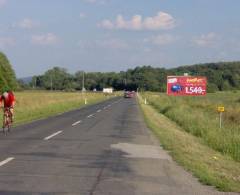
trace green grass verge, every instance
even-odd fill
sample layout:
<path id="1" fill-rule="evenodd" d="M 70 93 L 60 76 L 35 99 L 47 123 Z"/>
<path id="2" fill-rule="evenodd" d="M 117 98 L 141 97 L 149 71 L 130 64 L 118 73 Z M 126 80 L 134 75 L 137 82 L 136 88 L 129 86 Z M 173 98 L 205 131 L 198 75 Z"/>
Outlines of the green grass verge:
<path id="1" fill-rule="evenodd" d="M 240 92 L 223 92 L 211 94 L 201 97 L 190 97 L 182 96 L 180 97 L 168 96 L 162 93 L 152 93 L 148 92 L 143 94 L 144 96 L 153 107 L 161 113 L 182 127 L 182 129 L 191 134 L 202 139 L 206 145 L 217 151 L 222 153 L 224 155 L 228 155 L 240 163 L 240 112 L 239 101 L 238 103 Z M 217 112 L 217 108 L 220 104 L 225 106 L 225 111 L 223 114 L 223 124 L 221 130 L 219 127 L 219 113 Z"/>
<path id="2" fill-rule="evenodd" d="M 192 135 L 186 132 L 174 122 L 169 119 L 165 116 L 161 114 L 155 109 L 152 106 L 144 104 L 140 95 L 139 97 L 139 103 L 144 115 L 146 122 L 148 126 L 156 135 L 159 139 L 162 146 L 167 150 L 168 150 L 173 159 L 183 166 L 186 170 L 190 171 L 203 183 L 209 185 L 216 186 L 219 190 L 224 191 L 229 191 L 240 192 L 240 163 L 235 161 L 230 157 L 222 154 L 212 149 L 204 144 L 201 138 Z"/>

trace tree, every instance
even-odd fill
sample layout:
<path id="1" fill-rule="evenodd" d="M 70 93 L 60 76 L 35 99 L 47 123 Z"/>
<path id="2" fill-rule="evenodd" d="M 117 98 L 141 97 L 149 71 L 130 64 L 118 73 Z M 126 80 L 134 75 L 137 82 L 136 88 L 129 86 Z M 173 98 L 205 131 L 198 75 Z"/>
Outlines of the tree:
<path id="1" fill-rule="evenodd" d="M 10 64 L 8 59 L 7 59 L 6 55 L 1 52 L 0 53 L 0 89 L 2 90 L 4 88 L 9 88 L 13 90 L 17 89 L 18 85 L 16 78 L 16 76 L 14 70 L 12 68 L 11 64 Z"/>
<path id="2" fill-rule="evenodd" d="M 67 70 L 63 68 L 58 67 L 54 67 L 54 68 L 47 71 L 43 76 L 43 80 L 44 86 L 46 89 L 57 90 L 62 90 L 69 89 L 70 86 L 71 88 L 71 75 L 67 73 Z"/>

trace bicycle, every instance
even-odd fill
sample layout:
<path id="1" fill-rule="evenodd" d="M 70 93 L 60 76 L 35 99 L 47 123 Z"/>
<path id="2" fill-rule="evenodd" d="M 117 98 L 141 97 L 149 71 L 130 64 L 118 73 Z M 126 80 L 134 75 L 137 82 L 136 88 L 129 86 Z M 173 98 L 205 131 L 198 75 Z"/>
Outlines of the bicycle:
<path id="1" fill-rule="evenodd" d="M 8 131 L 9 134 L 10 133 L 12 122 L 12 115 L 10 109 L 11 108 L 4 108 L 3 123 L 3 134 L 6 135 Z M 4 130 L 7 128 L 7 131 Z"/>

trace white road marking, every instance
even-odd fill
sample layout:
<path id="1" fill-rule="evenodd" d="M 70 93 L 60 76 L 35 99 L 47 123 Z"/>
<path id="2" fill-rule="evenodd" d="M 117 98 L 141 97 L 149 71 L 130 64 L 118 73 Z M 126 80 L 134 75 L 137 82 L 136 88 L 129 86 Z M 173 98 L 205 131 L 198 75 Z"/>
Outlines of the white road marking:
<path id="1" fill-rule="evenodd" d="M 87 116 L 87 118 L 90 118 L 94 116 L 94 114 L 90 114 L 92 115 Z"/>
<path id="2" fill-rule="evenodd" d="M 48 140 L 57 135 L 63 132 L 61 131 L 59 131 L 49 136 L 44 138 L 44 140 Z"/>
<path id="3" fill-rule="evenodd" d="M 81 120 L 79 121 L 78 121 L 72 124 L 72 126 L 75 126 L 82 122 Z"/>
<path id="4" fill-rule="evenodd" d="M 0 166 L 2 166 L 15 159 L 14 157 L 10 157 L 5 160 L 0 162 Z"/>
<path id="5" fill-rule="evenodd" d="M 97 113 L 101 112 L 101 108 L 100 110 L 97 110 Z"/>
<path id="6" fill-rule="evenodd" d="M 103 110 L 107 109 L 106 105 L 103 109 L 105 109 Z"/>

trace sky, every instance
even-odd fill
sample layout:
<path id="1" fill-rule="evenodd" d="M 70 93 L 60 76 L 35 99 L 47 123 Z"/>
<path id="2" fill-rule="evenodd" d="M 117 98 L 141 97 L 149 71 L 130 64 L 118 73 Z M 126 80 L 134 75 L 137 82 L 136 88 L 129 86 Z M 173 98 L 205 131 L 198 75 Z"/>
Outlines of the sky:
<path id="1" fill-rule="evenodd" d="M 240 0 L 235 0 L 0 0 L 0 50 L 6 54 L 14 69 L 18 78 L 42 74 L 46 71 L 56 66 L 65 68 L 71 73 L 81 70 L 89 72 L 98 71 L 119 71 L 144 65 L 149 65 L 168 68 L 199 63 L 240 60 Z"/>

